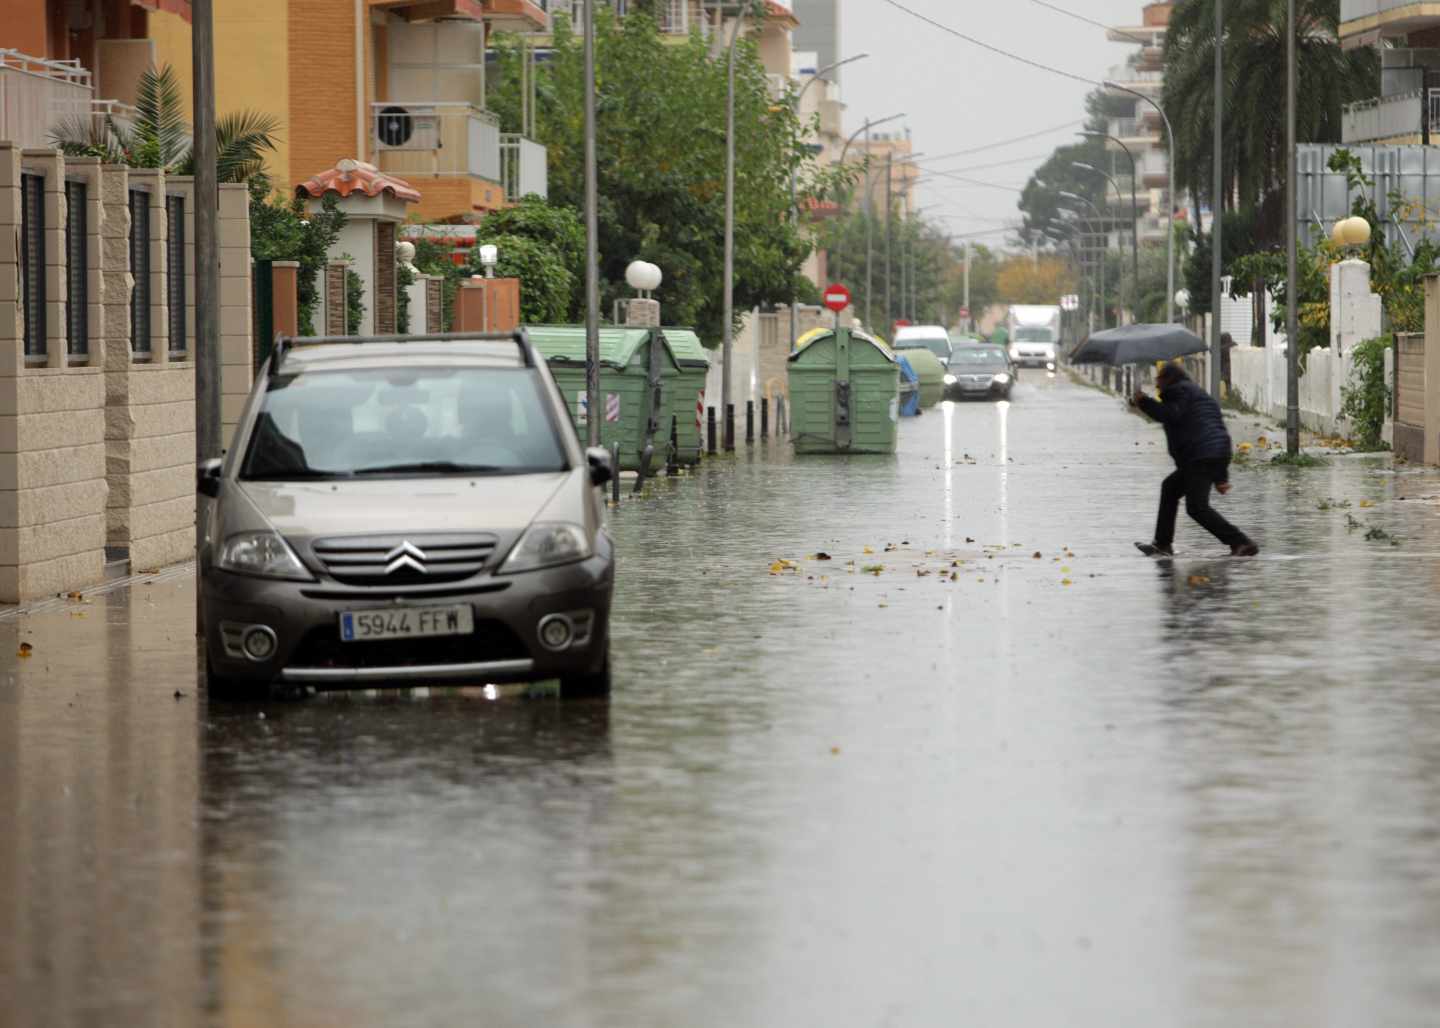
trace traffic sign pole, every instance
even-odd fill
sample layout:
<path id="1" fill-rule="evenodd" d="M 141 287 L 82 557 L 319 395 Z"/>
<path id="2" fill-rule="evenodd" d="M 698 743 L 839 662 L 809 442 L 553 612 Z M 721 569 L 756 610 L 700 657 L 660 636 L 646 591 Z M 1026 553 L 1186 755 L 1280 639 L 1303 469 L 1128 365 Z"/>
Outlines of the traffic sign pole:
<path id="1" fill-rule="evenodd" d="M 848 289 L 840 284 L 833 284 L 824 289 L 823 298 L 824 305 L 834 312 L 834 324 L 837 331 L 840 326 L 840 314 L 852 303 L 852 298 Z"/>

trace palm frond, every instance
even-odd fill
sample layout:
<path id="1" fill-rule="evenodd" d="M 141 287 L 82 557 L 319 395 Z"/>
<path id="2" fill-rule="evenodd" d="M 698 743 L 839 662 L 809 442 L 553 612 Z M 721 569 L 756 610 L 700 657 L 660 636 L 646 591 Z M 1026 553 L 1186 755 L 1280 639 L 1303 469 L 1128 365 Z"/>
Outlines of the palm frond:
<path id="1" fill-rule="evenodd" d="M 188 132 L 179 84 L 172 65 L 167 64 L 157 68 L 151 67 L 144 71 L 137 82 L 136 115 L 133 134 L 138 145 L 133 148 L 137 153 L 143 152 L 146 160 L 153 160 L 156 167 L 171 168 L 185 156 Z"/>
<path id="2" fill-rule="evenodd" d="M 270 114 L 251 110 L 243 110 L 224 115 L 217 120 L 217 177 L 220 182 L 242 182 L 263 169 L 266 154 L 275 152 L 275 137 L 279 129 L 279 120 Z"/>
<path id="3" fill-rule="evenodd" d="M 98 157 L 107 163 L 117 164 L 124 162 L 124 146 L 120 130 L 109 115 L 102 119 L 92 115 L 72 114 L 55 124 L 48 133 L 51 143 L 68 156 Z"/>

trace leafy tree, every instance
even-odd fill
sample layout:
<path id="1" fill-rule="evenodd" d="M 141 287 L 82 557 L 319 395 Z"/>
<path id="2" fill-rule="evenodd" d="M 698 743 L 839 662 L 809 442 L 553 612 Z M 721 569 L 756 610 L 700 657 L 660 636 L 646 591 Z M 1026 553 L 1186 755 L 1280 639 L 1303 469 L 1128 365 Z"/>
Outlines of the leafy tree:
<path id="1" fill-rule="evenodd" d="M 495 271 L 496 276 L 518 278 L 521 282 L 521 321 L 527 324 L 545 324 L 566 323 L 573 308 L 576 289 L 575 277 L 565 265 L 554 248 L 529 236 L 506 234 L 491 234 L 488 218 L 471 252 L 467 271 L 471 274 L 484 274 L 479 259 L 479 246 L 485 244 L 495 244 L 500 252 Z"/>
<path id="2" fill-rule="evenodd" d="M 137 87 L 136 114 L 130 127 L 123 126 L 108 114 L 101 122 L 87 115 L 73 115 L 60 121 L 50 132 L 52 142 L 69 156 L 98 156 L 107 162 L 145 168 L 160 168 L 171 174 L 194 174 L 194 156 L 178 81 L 172 67 L 167 64 L 159 68 L 148 68 L 141 74 Z M 262 172 L 266 153 L 273 152 L 279 121 L 269 114 L 249 110 L 222 114 L 216 122 L 218 182 L 227 183 L 242 182 Z"/>
<path id="3" fill-rule="evenodd" d="M 670 323 L 694 325 L 708 342 L 721 336 L 724 202 L 726 61 L 713 59 L 699 34 L 677 45 L 661 40 L 654 19 L 637 11 L 620 20 L 604 5 L 596 10 L 598 106 L 599 238 L 602 311 L 628 292 L 623 269 L 634 259 L 649 260 L 664 269 L 665 280 L 657 295 Z M 735 308 L 737 315 L 748 307 L 787 301 L 810 246 L 789 222 L 791 170 L 804 172 L 812 158 L 805 149 L 802 128 L 789 103 L 775 101 L 751 40 L 741 40 L 736 61 L 736 201 Z M 583 57 L 581 44 L 563 17 L 557 22 L 551 59 L 536 69 L 536 136 L 548 148 L 551 203 L 583 210 Z M 500 42 L 501 72 L 494 77 L 490 102 L 509 131 L 521 128 L 518 59 L 514 45 Z M 583 290 L 583 268 L 574 272 L 576 291 Z"/>
<path id="4" fill-rule="evenodd" d="M 319 277 L 326 263 L 328 250 L 335 243 L 346 220 L 333 194 L 322 198 L 320 212 L 309 212 L 303 200 L 272 191 L 270 180 L 261 173 L 249 179 L 249 209 L 252 255 L 255 259 L 294 260 L 299 262 L 297 286 L 300 330 L 302 334 L 315 334 L 315 316 L 320 300 Z"/>
<path id="5" fill-rule="evenodd" d="M 1042 257 L 1013 256 L 1006 259 L 1000 264 L 997 274 L 996 289 L 1006 304 L 1027 304 L 1058 305 L 1061 296 L 1076 291 L 1077 279 L 1071 264 L 1059 257 L 1047 255 Z"/>
<path id="6" fill-rule="evenodd" d="M 501 249 L 497 273 L 522 279 L 522 310 L 525 322 L 534 323 L 562 323 L 580 321 L 584 314 L 584 272 L 585 232 L 582 220 L 574 208 L 549 203 L 538 196 L 528 196 L 514 207 L 492 213 L 485 218 L 477 234 L 476 247 L 483 243 L 493 243 Z M 476 249 L 471 251 L 472 267 L 478 258 Z M 523 240 L 519 250 L 510 240 Z"/>
<path id="7" fill-rule="evenodd" d="M 829 279 L 845 284 L 852 294 L 855 309 L 862 320 L 873 320 L 875 330 L 887 335 L 894 320 L 909 314 L 913 303 L 916 316 L 921 323 L 949 324 L 960 307 L 963 294 L 963 265 L 960 254 L 947 237 L 919 218 L 896 218 L 892 227 L 891 254 L 888 284 L 886 277 L 886 228 L 883 216 L 870 218 L 861 211 L 820 224 L 816 244 L 829 255 Z M 870 230 L 870 274 L 873 296 L 866 293 L 867 225 Z M 892 310 L 886 311 L 887 287 Z"/>
<path id="8" fill-rule="evenodd" d="M 1236 196 L 1241 207 L 1270 206 L 1260 223 L 1259 240 L 1268 245 L 1280 243 L 1283 226 L 1279 203 L 1267 202 L 1282 197 L 1285 171 L 1286 0 L 1226 0 L 1224 54 L 1223 194 L 1227 207 Z M 1164 106 L 1176 131 L 1176 187 L 1213 203 L 1212 182 L 1214 90 L 1214 0 L 1188 0 L 1175 6 L 1166 37 L 1165 52 Z M 1377 94 L 1380 81 L 1377 52 L 1368 46 L 1346 51 L 1338 43 L 1339 0 L 1297 0 L 1298 139 L 1305 142 L 1331 142 L 1340 140 L 1342 106 Z"/>

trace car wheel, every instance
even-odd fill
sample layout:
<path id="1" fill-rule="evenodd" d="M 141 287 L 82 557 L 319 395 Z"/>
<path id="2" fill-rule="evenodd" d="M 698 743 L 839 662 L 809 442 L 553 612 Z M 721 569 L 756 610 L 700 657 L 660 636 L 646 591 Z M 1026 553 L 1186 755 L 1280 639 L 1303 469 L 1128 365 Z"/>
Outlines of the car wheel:
<path id="1" fill-rule="evenodd" d="M 561 698 L 599 698 L 608 697 L 611 692 L 611 664 L 607 645 L 605 658 L 600 671 L 579 673 L 561 677 Z"/>

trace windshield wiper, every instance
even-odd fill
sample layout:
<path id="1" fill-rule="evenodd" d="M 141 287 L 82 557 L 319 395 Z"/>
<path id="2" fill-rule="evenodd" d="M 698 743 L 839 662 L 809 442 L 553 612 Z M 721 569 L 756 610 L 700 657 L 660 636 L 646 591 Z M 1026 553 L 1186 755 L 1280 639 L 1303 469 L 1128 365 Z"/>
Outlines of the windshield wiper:
<path id="1" fill-rule="evenodd" d="M 342 479 L 352 477 L 351 472 L 341 471 L 331 471 L 311 469 L 292 469 L 278 472 L 258 472 L 242 473 L 241 479 L 245 481 L 298 481 L 309 480 Z"/>
<path id="2" fill-rule="evenodd" d="M 509 470 L 496 465 L 474 464 L 467 464 L 445 461 L 423 461 L 357 469 L 354 475 L 406 474 L 411 473 L 431 473 L 450 474 L 491 473 Z"/>

